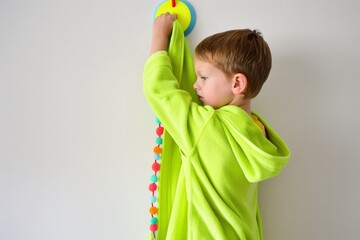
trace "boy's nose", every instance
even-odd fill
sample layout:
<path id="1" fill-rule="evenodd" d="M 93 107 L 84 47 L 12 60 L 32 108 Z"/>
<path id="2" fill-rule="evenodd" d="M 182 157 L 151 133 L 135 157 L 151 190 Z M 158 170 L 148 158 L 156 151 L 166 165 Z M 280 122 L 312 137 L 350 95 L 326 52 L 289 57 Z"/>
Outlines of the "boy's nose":
<path id="1" fill-rule="evenodd" d="M 196 81 L 193 86 L 193 87 L 195 90 L 199 90 L 199 85 L 198 87 L 197 81 Z"/>

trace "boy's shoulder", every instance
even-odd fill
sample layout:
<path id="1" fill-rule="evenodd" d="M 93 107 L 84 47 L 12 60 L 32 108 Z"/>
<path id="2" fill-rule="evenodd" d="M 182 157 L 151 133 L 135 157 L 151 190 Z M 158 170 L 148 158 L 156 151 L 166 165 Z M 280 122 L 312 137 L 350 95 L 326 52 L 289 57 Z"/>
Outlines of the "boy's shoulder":
<path id="1" fill-rule="evenodd" d="M 233 132 L 241 133 L 246 135 L 250 138 L 252 138 L 252 134 L 249 134 L 260 126 L 265 129 L 265 125 L 266 123 L 260 115 L 254 112 L 250 115 L 244 110 L 240 107 L 231 105 L 228 105 L 216 110 L 214 114 L 219 121 Z"/>

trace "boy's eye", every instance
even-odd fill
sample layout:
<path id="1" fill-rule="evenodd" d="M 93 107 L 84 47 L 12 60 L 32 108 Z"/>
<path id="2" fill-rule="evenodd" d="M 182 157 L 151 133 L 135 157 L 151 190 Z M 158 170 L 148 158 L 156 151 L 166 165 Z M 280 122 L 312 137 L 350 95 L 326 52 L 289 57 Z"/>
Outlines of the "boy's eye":
<path id="1" fill-rule="evenodd" d="M 202 80 L 206 80 L 208 78 L 206 77 L 201 77 Z"/>

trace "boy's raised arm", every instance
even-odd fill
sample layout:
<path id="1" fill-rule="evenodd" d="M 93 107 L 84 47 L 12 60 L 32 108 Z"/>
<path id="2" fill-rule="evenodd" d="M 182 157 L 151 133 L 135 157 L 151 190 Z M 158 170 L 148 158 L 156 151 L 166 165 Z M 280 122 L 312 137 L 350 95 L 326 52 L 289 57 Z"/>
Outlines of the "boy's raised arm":
<path id="1" fill-rule="evenodd" d="M 176 18 L 176 16 L 169 13 L 165 13 L 156 18 L 153 24 L 152 35 L 150 54 L 151 55 L 156 52 L 161 51 L 165 51 L 167 50 L 169 38 L 171 34 L 173 26 L 173 22 Z"/>

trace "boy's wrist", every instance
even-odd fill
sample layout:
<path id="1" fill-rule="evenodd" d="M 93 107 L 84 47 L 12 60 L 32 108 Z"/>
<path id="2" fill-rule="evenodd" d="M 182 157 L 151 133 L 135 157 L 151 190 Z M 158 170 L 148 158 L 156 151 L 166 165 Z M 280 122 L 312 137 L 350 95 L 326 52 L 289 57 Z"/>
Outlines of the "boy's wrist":
<path id="1" fill-rule="evenodd" d="M 152 54 L 156 52 L 165 50 L 166 52 L 168 45 L 168 37 L 167 37 L 163 35 L 154 34 L 152 37 L 152 41 L 151 45 L 150 54 Z"/>

